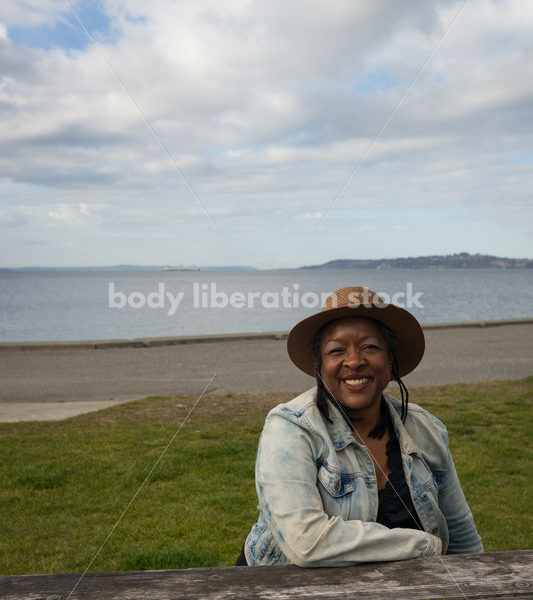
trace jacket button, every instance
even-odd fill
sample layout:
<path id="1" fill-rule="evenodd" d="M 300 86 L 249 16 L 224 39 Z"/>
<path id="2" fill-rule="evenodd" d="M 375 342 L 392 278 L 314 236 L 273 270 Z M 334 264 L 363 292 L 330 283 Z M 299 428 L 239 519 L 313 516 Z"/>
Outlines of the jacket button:
<path id="1" fill-rule="evenodd" d="M 434 535 L 436 535 L 438 531 L 438 527 L 434 527 L 431 532 Z"/>
<path id="2" fill-rule="evenodd" d="M 428 497 L 427 494 L 423 494 L 421 498 L 422 501 L 427 501 Z"/>
<path id="3" fill-rule="evenodd" d="M 340 487 L 340 484 L 337 480 L 334 484 L 334 489 L 335 491 L 339 491 Z"/>

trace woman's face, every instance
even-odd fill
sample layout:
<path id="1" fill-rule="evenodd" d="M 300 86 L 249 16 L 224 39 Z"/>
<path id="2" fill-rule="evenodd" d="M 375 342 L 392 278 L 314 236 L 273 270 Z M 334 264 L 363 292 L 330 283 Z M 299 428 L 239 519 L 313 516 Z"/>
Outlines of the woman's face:
<path id="1" fill-rule="evenodd" d="M 336 400 L 347 408 L 350 417 L 372 417 L 379 414 L 381 394 L 390 381 L 392 358 L 377 323 L 371 319 L 359 317 L 349 317 L 336 320 L 326 325 L 322 333 L 320 342 L 321 358 L 321 377 L 326 387 Z"/>

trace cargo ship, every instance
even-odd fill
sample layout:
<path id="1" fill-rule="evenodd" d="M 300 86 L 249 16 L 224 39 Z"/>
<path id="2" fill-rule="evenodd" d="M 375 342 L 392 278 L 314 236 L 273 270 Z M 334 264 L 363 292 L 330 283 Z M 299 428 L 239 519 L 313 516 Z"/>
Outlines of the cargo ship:
<path id="1" fill-rule="evenodd" d="M 178 265 L 172 266 L 168 265 L 163 268 L 163 271 L 198 271 L 201 269 L 195 265 Z"/>

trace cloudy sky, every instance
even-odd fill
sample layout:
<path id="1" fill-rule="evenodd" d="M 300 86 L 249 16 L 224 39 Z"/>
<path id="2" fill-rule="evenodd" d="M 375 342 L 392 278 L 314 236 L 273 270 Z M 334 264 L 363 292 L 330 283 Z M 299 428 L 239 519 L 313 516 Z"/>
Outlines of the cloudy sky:
<path id="1" fill-rule="evenodd" d="M 340 258 L 375 258 L 468 252 L 533 258 L 533 3 L 520 0 L 265 0 L 2 0 L 0 12 L 0 267 L 148 264 L 248 265 L 264 268 L 292 267 Z"/>

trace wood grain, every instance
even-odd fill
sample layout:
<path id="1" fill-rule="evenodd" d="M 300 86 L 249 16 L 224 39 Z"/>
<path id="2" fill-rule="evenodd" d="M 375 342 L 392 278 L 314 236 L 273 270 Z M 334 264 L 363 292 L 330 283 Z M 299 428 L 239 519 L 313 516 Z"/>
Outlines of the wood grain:
<path id="1" fill-rule="evenodd" d="M 407 600 L 430 599 L 483 599 L 504 600 L 512 598 L 533 599 L 533 550 L 435 557 L 390 563 L 363 564 L 341 568 L 303 569 L 292 565 L 273 567 L 225 567 L 177 570 L 109 573 L 88 573 L 81 579 L 77 574 L 5 576 L 0 577 L 0 597 L 6 600 L 65 600 L 70 596 L 71 600 L 87 599 L 102 600 L 119 598 L 125 600 L 142 600 L 198 599 L 219 600 L 252 599 L 284 600 L 314 598 L 328 599 L 337 598 L 374 600 L 381 599 Z"/>

